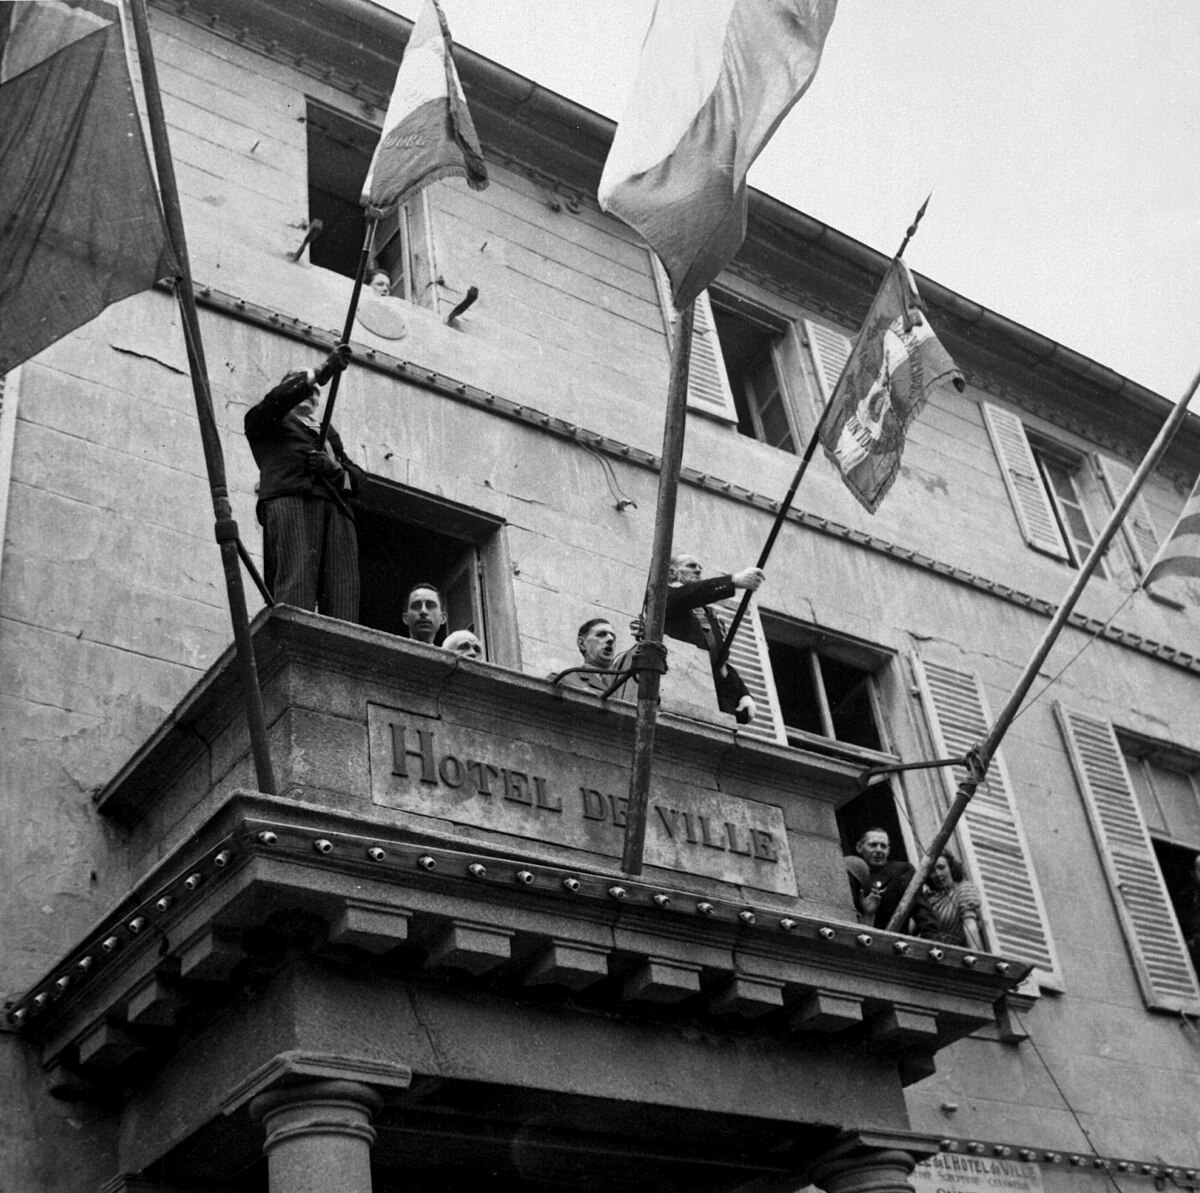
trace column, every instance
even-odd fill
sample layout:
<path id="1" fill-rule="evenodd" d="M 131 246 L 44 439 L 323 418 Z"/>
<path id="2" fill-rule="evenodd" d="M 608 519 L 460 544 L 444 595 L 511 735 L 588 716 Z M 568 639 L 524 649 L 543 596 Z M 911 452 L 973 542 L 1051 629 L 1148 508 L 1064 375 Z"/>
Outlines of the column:
<path id="1" fill-rule="evenodd" d="M 347 1080 L 326 1080 L 276 1088 L 256 1096 L 249 1105 L 251 1117 L 262 1121 L 266 1132 L 264 1151 L 268 1158 L 270 1193 L 371 1193 L 370 1152 L 376 1135 L 370 1121 L 383 1103 L 379 1095 L 367 1085 Z"/>
<path id="2" fill-rule="evenodd" d="M 813 1163 L 808 1174 L 812 1183 L 827 1193 L 914 1193 L 908 1179 L 915 1166 L 915 1158 L 907 1151 L 867 1144 L 858 1134 L 841 1138 L 837 1144 Z"/>

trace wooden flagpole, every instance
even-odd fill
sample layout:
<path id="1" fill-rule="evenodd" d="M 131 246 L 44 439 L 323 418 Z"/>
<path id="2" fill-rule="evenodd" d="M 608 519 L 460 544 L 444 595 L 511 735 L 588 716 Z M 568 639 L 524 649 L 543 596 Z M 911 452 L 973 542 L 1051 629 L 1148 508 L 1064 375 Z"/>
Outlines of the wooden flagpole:
<path id="1" fill-rule="evenodd" d="M 367 214 L 366 229 L 342 336 L 340 343 L 349 344 L 366 271 L 372 248 L 378 217 Z M 325 405 L 316 446 L 317 451 L 323 450 L 331 423 L 333 410 L 337 395 L 341 372 L 334 372 Z"/>
<path id="2" fill-rule="evenodd" d="M 230 502 L 222 448 L 215 417 L 195 299 L 180 202 L 170 149 L 144 0 L 131 0 L 130 9 L 138 50 L 159 185 L 168 232 L 182 272 L 174 288 L 181 313 L 196 408 L 215 517 L 215 535 L 221 553 L 234 636 L 258 789 L 266 794 L 276 794 L 276 784 L 267 739 L 266 724 L 239 562 L 239 533 Z"/>
<path id="3" fill-rule="evenodd" d="M 887 927 L 891 931 L 902 931 L 913 903 L 932 867 L 940 856 L 987 770 L 1002 739 L 1015 718 L 1039 671 L 1068 620 L 1083 590 L 1117 532 L 1144 483 L 1164 455 L 1177 429 L 1187 415 L 1190 402 L 1200 386 L 1199 372 L 1185 394 L 1179 399 L 1142 461 L 1055 613 L 1002 710 L 982 740 L 967 754 L 969 776 L 961 783 L 945 819 L 927 848 Z"/>
<path id="4" fill-rule="evenodd" d="M 643 643 L 662 644 L 668 592 L 668 570 L 672 546 L 679 478 L 685 437 L 688 382 L 694 318 L 694 301 L 679 314 L 672 352 L 655 525 L 647 591 Z M 637 712 L 621 870 L 634 876 L 642 872 L 647 812 L 661 675 L 657 670 L 642 670 L 638 675 Z"/>
<path id="5" fill-rule="evenodd" d="M 832 407 L 832 401 L 825 404 L 817 424 L 809 440 L 795 475 L 777 513 L 756 565 L 760 569 L 764 568 L 789 511 L 800 483 L 810 463 Z M 752 593 L 747 589 L 743 594 L 736 612 L 715 659 L 714 668 L 719 669 L 727 661 L 734 638 L 746 614 Z M 932 191 L 916 214 L 893 260 L 899 260 L 916 231 L 932 197 Z M 843 376 L 853 354 L 851 352 L 843 366 Z M 866 319 L 870 319 L 870 309 Z"/>

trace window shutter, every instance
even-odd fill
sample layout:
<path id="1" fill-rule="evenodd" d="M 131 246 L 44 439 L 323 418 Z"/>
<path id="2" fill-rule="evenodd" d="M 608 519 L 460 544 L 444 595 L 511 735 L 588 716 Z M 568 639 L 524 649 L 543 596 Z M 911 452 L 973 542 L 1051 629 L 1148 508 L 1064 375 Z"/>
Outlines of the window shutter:
<path id="1" fill-rule="evenodd" d="M 1003 759 L 998 751 L 990 765 L 987 779 L 980 784 L 958 827 L 969 875 L 981 889 L 985 925 L 992 950 L 1035 964 L 1038 983 L 1061 989 L 1058 964 L 1043 903 Z M 977 679 L 973 674 L 917 658 L 916 672 L 936 748 L 943 757 L 963 756 L 984 737 L 992 721 Z M 966 772 L 961 768 L 939 768 L 950 799 Z"/>
<path id="2" fill-rule="evenodd" d="M 688 407 L 726 422 L 737 423 L 737 416 L 712 313 L 709 295 L 705 290 L 696 298 L 692 348 L 689 366 Z M 650 258 L 660 302 L 668 345 L 673 345 L 675 320 L 679 316 L 672 302 L 669 279 L 657 256 L 651 251 Z"/>
<path id="3" fill-rule="evenodd" d="M 1158 551 L 1159 539 L 1144 497 L 1140 492 L 1133 502 L 1122 524 L 1122 532 L 1139 576 L 1148 569 Z M 1126 491 L 1133 476 L 1133 471 L 1128 465 L 1107 457 L 1096 456 L 1097 466 L 1114 508 Z"/>
<path id="4" fill-rule="evenodd" d="M 1062 704 L 1056 704 L 1056 711 L 1120 919 L 1148 1006 L 1192 1014 L 1200 1013 L 1200 993 L 1116 736 L 1110 723 L 1067 710 Z"/>
<path id="5" fill-rule="evenodd" d="M 829 401 L 852 350 L 853 341 L 843 334 L 814 321 L 804 320 L 805 336 L 814 364 L 822 401 L 815 403 L 818 413 Z"/>
<path id="6" fill-rule="evenodd" d="M 989 403 L 983 403 L 982 408 L 986 425 L 1001 467 L 1002 474 L 1022 532 L 1029 546 L 1059 559 L 1068 560 L 1069 556 L 1041 478 L 1023 426 L 1019 418 L 1010 412 Z"/>
<path id="7" fill-rule="evenodd" d="M 752 601 L 731 646 L 729 661 L 738 672 L 756 704 L 757 712 L 754 721 L 746 726 L 739 726 L 740 732 L 767 740 L 786 744 L 787 740 L 769 662 L 766 641 L 758 611 Z M 736 598 L 716 604 L 726 629 L 730 626 L 740 601 L 740 595 Z"/>

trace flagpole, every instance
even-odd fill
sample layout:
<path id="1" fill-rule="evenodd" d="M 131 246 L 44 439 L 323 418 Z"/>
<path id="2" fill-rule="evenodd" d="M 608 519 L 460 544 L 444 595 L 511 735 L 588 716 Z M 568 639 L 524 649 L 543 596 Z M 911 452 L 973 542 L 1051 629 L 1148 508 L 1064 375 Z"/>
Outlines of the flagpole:
<path id="1" fill-rule="evenodd" d="M 223 453 L 213 407 L 196 305 L 180 202 L 170 149 L 144 0 L 131 0 L 130 9 L 139 56 L 150 129 L 166 225 L 182 273 L 174 289 L 181 313 L 196 409 L 214 511 L 216 539 L 220 550 L 235 641 L 237 666 L 240 672 L 258 790 L 273 795 L 277 790 L 267 738 L 266 724 L 239 562 L 239 533 L 229 498 Z"/>
<path id="2" fill-rule="evenodd" d="M 1144 483 L 1164 455 L 1176 431 L 1188 414 L 1188 405 L 1200 387 L 1199 372 L 1185 394 L 1177 402 L 1135 473 L 1049 624 L 1002 710 L 982 740 L 967 754 L 969 777 L 960 784 L 945 819 L 927 848 L 887 927 L 890 931 L 900 931 L 907 919 L 913 903 L 933 865 L 940 856 L 978 786 L 983 780 L 994 755 L 1073 610 L 1083 590 L 1117 532 Z"/>
<path id="3" fill-rule="evenodd" d="M 685 439 L 688 380 L 693 333 L 694 301 L 680 313 L 673 345 L 651 562 L 647 587 L 643 646 L 662 643 L 668 595 L 668 571 L 673 539 L 679 476 Z M 648 802 L 661 675 L 658 670 L 648 669 L 638 672 L 637 710 L 621 870 L 633 876 L 642 872 Z"/>
<path id="4" fill-rule="evenodd" d="M 792 505 L 795 495 L 813 456 L 833 404 L 831 400 L 825 404 L 788 490 L 779 508 L 756 565 L 760 569 L 764 568 Z M 714 667 L 718 669 L 726 663 L 736 634 L 745 616 L 752 594 L 750 590 L 745 590 L 723 642 L 715 657 Z M 893 260 L 898 261 L 915 233 L 932 197 L 931 191 L 913 219 Z M 843 375 L 850 359 L 849 355 L 842 369 Z M 869 309 L 866 321 L 871 320 Z M 871 309 L 876 305 L 873 298 Z M 839 374 L 838 385 L 842 381 Z"/>
<path id="5" fill-rule="evenodd" d="M 366 229 L 342 336 L 340 343 L 349 344 L 365 275 L 366 268 L 373 245 L 374 236 L 379 216 L 367 215 L 366 220 Z M 339 386 L 340 370 L 333 375 L 326 401 L 315 450 L 323 450 L 326 441 Z"/>

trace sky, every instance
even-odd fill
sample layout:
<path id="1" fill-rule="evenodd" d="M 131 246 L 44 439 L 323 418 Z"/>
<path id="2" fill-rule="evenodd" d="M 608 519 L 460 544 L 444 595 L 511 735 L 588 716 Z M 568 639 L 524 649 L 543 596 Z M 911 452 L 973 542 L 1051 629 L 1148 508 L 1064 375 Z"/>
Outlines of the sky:
<path id="1" fill-rule="evenodd" d="M 785 120 L 750 172 L 751 185 L 885 254 L 894 254 L 914 213 L 930 191 L 933 201 L 905 256 L 913 269 L 972 300 L 1069 347 L 1175 401 L 1200 371 L 1200 0 L 841 0 L 814 84 Z M 613 120 L 621 119 L 655 0 L 441 0 L 455 41 Z M 387 7 L 415 20 L 423 0 L 385 0 Z"/>

